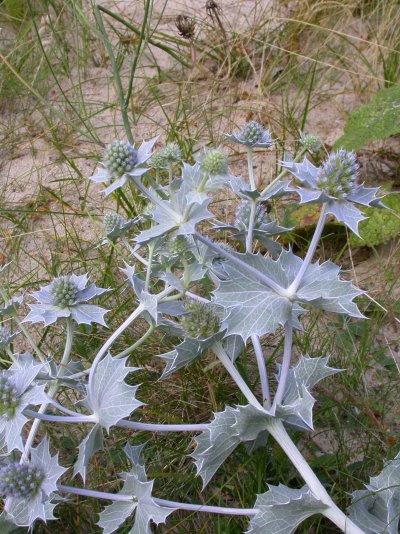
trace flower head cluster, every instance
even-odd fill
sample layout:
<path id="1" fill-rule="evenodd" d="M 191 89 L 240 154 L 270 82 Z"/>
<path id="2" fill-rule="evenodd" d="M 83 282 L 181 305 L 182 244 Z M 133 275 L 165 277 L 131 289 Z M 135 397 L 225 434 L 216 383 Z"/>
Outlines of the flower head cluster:
<path id="1" fill-rule="evenodd" d="M 131 144 L 126 141 L 115 140 L 107 146 L 104 153 L 103 164 L 104 162 L 105 167 L 113 177 L 119 177 L 133 170 L 138 161 L 138 152 Z"/>
<path id="2" fill-rule="evenodd" d="M 247 146 L 251 148 L 256 147 L 268 148 L 268 147 L 272 146 L 274 142 L 268 129 L 264 129 L 257 121 L 253 120 L 244 124 L 241 130 L 236 134 L 224 134 L 230 140 Z"/>
<path id="3" fill-rule="evenodd" d="M 120 229 L 121 228 L 125 225 L 126 221 L 125 220 L 122 216 L 115 212 L 109 212 L 104 215 L 103 223 L 104 229 L 105 234 L 108 235 L 113 233 L 116 229 Z"/>
<path id="4" fill-rule="evenodd" d="M 306 150 L 312 154 L 314 154 L 318 152 L 318 151 L 321 147 L 321 142 L 319 138 L 315 135 L 313 134 L 305 134 L 302 132 L 300 132 L 300 141 Z"/>
<path id="5" fill-rule="evenodd" d="M 104 193 L 107 195 L 124 185 L 130 176 L 141 176 L 149 169 L 141 166 L 151 157 L 151 150 L 157 140 L 158 136 L 146 142 L 143 142 L 138 149 L 126 141 L 115 140 L 106 147 L 102 163 L 104 168 L 100 170 L 90 178 L 93 182 L 110 184 L 104 189 Z"/>
<path id="6" fill-rule="evenodd" d="M 357 181 L 359 166 L 356 161 L 356 155 L 352 152 L 348 152 L 343 149 L 341 149 L 336 152 L 330 154 L 328 158 L 319 169 L 316 181 L 317 186 L 328 195 L 336 198 L 340 198 L 353 192 L 357 186 Z"/>
<path id="7" fill-rule="evenodd" d="M 206 174 L 213 176 L 220 175 L 224 175 L 228 173 L 228 159 L 226 154 L 220 149 L 216 148 L 217 149 L 213 149 L 205 151 L 201 158 L 200 163 L 201 170 Z"/>
<path id="8" fill-rule="evenodd" d="M 215 312 L 212 305 L 207 304 L 196 301 L 190 301 L 185 306 L 186 311 L 188 314 L 183 317 L 182 322 L 184 330 L 189 337 L 205 339 L 210 337 L 218 332 L 220 327 L 221 321 L 217 314 Z"/>
<path id="9" fill-rule="evenodd" d="M 45 476 L 44 472 L 40 467 L 25 463 L 14 462 L 4 465 L 0 470 L 0 494 L 5 498 L 9 497 L 18 498 L 29 499 L 35 496 L 39 491 Z"/>
<path id="10" fill-rule="evenodd" d="M 54 519 L 53 512 L 55 505 L 51 502 L 53 493 L 57 490 L 57 481 L 66 470 L 58 464 L 58 455 L 51 456 L 47 439 L 44 439 L 37 447 L 31 449 L 30 462 L 11 462 L 3 466 L 0 470 L 0 492 L 5 499 L 4 506 L 6 517 L 12 520 L 16 525 L 21 526 L 31 527 L 36 519 Z"/>
<path id="11" fill-rule="evenodd" d="M 54 279 L 49 285 L 43 287 L 38 291 L 31 294 L 36 299 L 37 303 L 33 304 L 28 304 L 31 310 L 25 320 L 35 323 L 43 321 L 46 326 L 53 323 L 60 318 L 70 317 L 79 324 L 89 324 L 93 322 L 104 325 L 104 314 L 108 311 L 97 306 L 86 304 L 88 300 L 109 290 L 99 288 L 93 283 L 87 286 L 88 278 L 87 273 L 79 277 L 73 274 Z"/>
<path id="12" fill-rule="evenodd" d="M 149 162 L 151 167 L 155 169 L 167 169 L 172 163 L 181 161 L 182 157 L 181 151 L 177 142 L 167 143 L 167 144 L 163 149 L 153 154 Z"/>
<path id="13" fill-rule="evenodd" d="M 6 416 L 9 420 L 15 413 L 16 409 L 20 403 L 19 394 L 16 385 L 12 382 L 5 376 L 0 376 L 0 416 Z"/>
<path id="14" fill-rule="evenodd" d="M 167 247 L 169 252 L 174 255 L 179 256 L 184 256 L 188 251 L 188 247 L 189 245 L 186 237 L 182 235 L 179 235 L 174 238 L 170 239 L 167 243 Z"/>

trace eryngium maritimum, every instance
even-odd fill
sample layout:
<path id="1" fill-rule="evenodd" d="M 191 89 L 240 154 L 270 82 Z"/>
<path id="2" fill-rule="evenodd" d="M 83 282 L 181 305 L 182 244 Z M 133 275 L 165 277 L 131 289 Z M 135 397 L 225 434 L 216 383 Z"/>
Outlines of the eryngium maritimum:
<path id="1" fill-rule="evenodd" d="M 228 173 L 228 159 L 225 153 L 220 149 L 213 149 L 205 151 L 200 160 L 201 170 L 205 173 L 211 175 L 224 175 Z"/>
<path id="2" fill-rule="evenodd" d="M 216 315 L 212 305 L 201 303 L 197 301 L 192 301 L 186 304 L 185 309 L 189 314 L 183 317 L 182 322 L 183 327 L 188 336 L 194 338 L 206 339 L 217 333 L 219 330 L 221 319 Z"/>
<path id="3" fill-rule="evenodd" d="M 225 134 L 225 137 L 230 140 L 247 146 L 251 148 L 256 147 L 268 148 L 273 145 L 274 141 L 272 140 L 271 135 L 268 129 L 264 129 L 257 121 L 254 120 L 249 122 L 245 123 L 241 130 L 235 134 Z"/>
<path id="4" fill-rule="evenodd" d="M 9 497 L 29 499 L 35 496 L 38 492 L 45 476 L 40 467 L 35 466 L 25 463 L 14 462 L 4 465 L 0 470 L 0 494 L 5 498 Z"/>
<path id="5" fill-rule="evenodd" d="M 31 293 L 38 303 L 32 304 L 27 304 L 30 308 L 30 312 L 24 320 L 35 323 L 42 321 L 46 327 L 60 318 L 65 318 L 69 317 L 79 324 L 86 324 L 97 323 L 105 326 L 104 317 L 107 310 L 97 306 L 85 303 L 94 297 L 102 294 L 109 289 L 100 288 L 92 283 L 87 286 L 88 278 L 87 274 L 79 276 L 73 274 L 54 279 L 49 285 L 42 287 L 39 291 Z"/>
<path id="6" fill-rule="evenodd" d="M 341 149 L 338 151 L 330 154 L 328 158 L 321 166 L 318 173 L 316 183 L 318 187 L 328 195 L 333 197 L 340 198 L 353 192 L 357 186 L 357 182 L 359 166 L 356 161 L 356 157 L 354 153 Z"/>
<path id="7" fill-rule="evenodd" d="M 139 148 L 137 149 L 128 142 L 115 140 L 106 147 L 102 164 L 104 168 L 100 170 L 89 178 L 94 182 L 110 184 L 102 191 L 107 195 L 124 185 L 130 176 L 139 177 L 149 169 L 141 166 L 151 157 L 151 151 L 159 136 L 157 136 L 146 142 L 143 142 Z"/>

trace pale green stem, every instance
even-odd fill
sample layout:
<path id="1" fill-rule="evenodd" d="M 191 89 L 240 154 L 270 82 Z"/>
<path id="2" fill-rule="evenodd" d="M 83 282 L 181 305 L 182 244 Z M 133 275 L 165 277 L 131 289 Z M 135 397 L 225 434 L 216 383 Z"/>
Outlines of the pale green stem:
<path id="1" fill-rule="evenodd" d="M 353 523 L 336 505 L 331 498 L 322 484 L 289 436 L 283 424 L 280 420 L 273 418 L 268 424 L 268 430 L 291 461 L 310 489 L 316 498 L 320 499 L 328 508 L 324 511 L 320 512 L 327 517 L 343 531 L 347 534 L 365 534 L 362 530 Z"/>
<path id="2" fill-rule="evenodd" d="M 148 262 L 146 274 L 144 290 L 149 292 L 149 287 L 151 275 L 152 265 L 154 252 L 155 250 L 155 244 L 156 243 L 152 242 L 148 245 L 149 254 L 148 258 Z"/>
<path id="3" fill-rule="evenodd" d="M 278 387 L 275 396 L 272 409 L 272 413 L 275 413 L 276 407 L 282 403 L 282 400 L 285 393 L 287 379 L 290 365 L 292 350 L 293 332 L 293 328 L 291 318 L 285 324 L 284 350 L 282 364 L 281 364 Z"/>
<path id="4" fill-rule="evenodd" d="M 57 377 L 63 377 L 66 367 L 69 363 L 73 340 L 73 321 L 69 317 L 67 320 L 67 332 L 63 356 L 61 360 Z M 30 429 L 21 458 L 21 463 L 28 460 L 29 454 L 41 421 L 37 418 L 33 423 Z M 59 384 L 57 380 L 52 384 L 51 384 L 47 394 L 52 399 L 56 394 L 59 388 Z M 44 403 L 39 407 L 38 413 L 43 415 L 50 403 Z"/>
<path id="5" fill-rule="evenodd" d="M 6 348 L 6 352 L 14 364 L 18 365 L 18 361 L 17 359 L 8 346 Z"/>
<path id="6" fill-rule="evenodd" d="M 154 331 L 156 326 L 152 325 L 151 325 L 142 337 L 139 338 L 136 342 L 126 349 L 115 356 L 116 359 L 122 358 L 129 355 L 132 352 L 143 344 Z"/>
<path id="7" fill-rule="evenodd" d="M 220 342 L 216 342 L 212 347 L 213 351 L 235 382 L 239 388 L 250 404 L 260 410 L 265 412 L 264 408 L 259 402 L 243 379 L 239 372 L 233 364 Z"/>
<path id="8" fill-rule="evenodd" d="M 256 207 L 256 203 L 253 201 L 251 201 L 251 206 L 250 210 L 249 219 L 248 229 L 246 237 L 246 252 L 251 253 L 252 253 L 252 248 L 253 234 L 255 221 Z"/>
<path id="9" fill-rule="evenodd" d="M 251 340 L 253 345 L 260 377 L 261 389 L 262 389 L 263 403 L 264 408 L 268 410 L 271 406 L 271 401 L 270 397 L 268 379 L 266 365 L 263 353 L 261 344 L 259 338 L 256 334 L 251 335 Z"/>
<path id="10" fill-rule="evenodd" d="M 295 278 L 291 284 L 288 289 L 288 294 L 295 294 L 302 280 L 305 273 L 311 262 L 313 257 L 321 235 L 323 230 L 327 213 L 327 204 L 323 204 L 321 210 L 320 215 L 313 237 L 309 246 L 307 253 L 299 270 Z"/>
<path id="11" fill-rule="evenodd" d="M 251 190 L 256 190 L 256 186 L 254 177 L 253 156 L 253 151 L 252 147 L 247 147 L 247 156 L 248 168 L 249 182 Z"/>

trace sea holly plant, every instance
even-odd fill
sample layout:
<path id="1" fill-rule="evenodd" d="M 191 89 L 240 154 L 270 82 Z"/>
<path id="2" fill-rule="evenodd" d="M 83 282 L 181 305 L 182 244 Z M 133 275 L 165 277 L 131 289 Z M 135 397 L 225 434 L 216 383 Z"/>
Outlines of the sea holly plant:
<path id="1" fill-rule="evenodd" d="M 399 457 L 388 462 L 380 475 L 372 478 L 366 488 L 354 492 L 349 514 L 337 506 L 291 437 L 292 429 L 306 433 L 314 429 L 315 384 L 342 371 L 330 365 L 328 354 L 294 356 L 293 335 L 306 329 L 306 313 L 313 309 L 360 321 L 364 316 L 357 299 L 364 292 L 342 276 L 340 267 L 329 260 L 321 261 L 316 254 L 326 219 L 331 214 L 355 233 L 363 216 L 354 204 L 381 207 L 378 190 L 361 185 L 355 153 L 338 150 L 320 161 L 320 143 L 316 136 L 301 134 L 299 155 L 284 158 L 281 171 L 269 184 L 258 185 L 253 169 L 253 151 L 273 150 L 274 142 L 268 129 L 253 120 L 226 138 L 246 148 L 248 169 L 245 177 L 231 174 L 227 153 L 220 147 L 208 147 L 193 155 L 195 163 L 183 162 L 179 144 L 171 143 L 151 154 L 156 137 L 136 150 L 130 142 L 113 141 L 105 150 L 102 171 L 91 180 L 108 184 L 106 194 L 120 187 L 128 197 L 134 187 L 147 204 L 139 219 L 125 218 L 116 211 L 105 214 L 103 246 L 120 247 L 126 262 L 114 266 L 122 281 L 118 289 L 128 296 L 126 319 L 107 334 L 102 345 L 88 355 L 86 368 L 73 359 L 75 334 L 84 324 L 85 336 L 93 336 L 93 326 L 106 328 L 102 303 L 112 308 L 112 292 L 88 283 L 88 274 L 66 273 L 26 296 L 29 313 L 22 319 L 22 298 L 2 292 L 0 349 L 9 363 L 0 374 L 0 429 L 3 447 L 0 463 L 0 491 L 4 500 L 3 520 L 31 528 L 36 520 L 52 520 L 55 504 L 67 494 L 109 501 L 99 516 L 98 526 L 107 534 L 126 527 L 131 534 L 150 534 L 153 525 L 164 524 L 176 510 L 248 517 L 247 533 L 290 534 L 310 516 L 322 515 L 348 534 L 397 532 L 400 512 Z M 244 444 L 249 454 L 275 440 L 305 483 L 294 486 L 265 484 L 264 492 L 248 498 L 251 508 L 215 506 L 163 499 L 160 487 L 146 477 L 146 449 L 133 438 L 124 448 L 130 467 L 120 475 L 120 491 L 106 492 L 88 487 L 93 456 L 101 456 L 107 435 L 112 436 L 122 428 L 127 432 L 167 433 L 184 432 L 193 437 L 190 455 L 206 496 L 211 479 L 216 487 L 220 468 L 238 446 Z M 135 382 L 139 369 L 130 365 L 129 358 L 156 330 L 170 338 L 170 351 L 153 351 L 161 365 L 155 386 L 161 397 L 168 390 L 165 379 L 196 362 L 207 370 L 221 363 L 240 396 L 229 405 L 198 422 L 150 423 L 140 385 Z M 315 202 L 321 205 L 319 220 L 304 258 L 280 242 L 279 237 L 290 230 L 280 223 L 279 198 L 299 195 L 302 202 Z M 41 422 L 51 425 L 74 424 L 85 428 L 71 472 L 75 484 L 67 485 L 66 469 L 59 466 L 57 455 L 52 455 Z M 52 328 L 56 325 L 58 338 L 65 327 L 61 355 L 36 344 L 24 323 Z M 233 217 L 221 222 L 212 211 L 213 195 L 224 190 L 237 199 Z M 118 353 L 116 342 L 139 319 L 149 326 L 145 333 Z M 283 337 L 274 362 L 264 349 L 270 335 Z M 28 342 L 33 354 L 13 352 L 13 341 Z M 251 387 L 243 370 L 249 368 L 258 374 L 258 385 Z M 276 206 L 272 218 L 269 202 Z"/>

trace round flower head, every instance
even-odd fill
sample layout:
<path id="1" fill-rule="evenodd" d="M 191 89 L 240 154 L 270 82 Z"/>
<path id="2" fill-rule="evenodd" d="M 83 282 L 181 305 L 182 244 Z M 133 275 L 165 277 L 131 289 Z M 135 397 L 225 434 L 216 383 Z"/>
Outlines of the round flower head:
<path id="1" fill-rule="evenodd" d="M 186 39 L 191 40 L 193 39 L 195 32 L 196 26 L 195 19 L 186 15 L 180 14 L 175 18 L 175 24 L 178 30 L 180 36 Z"/>
<path id="2" fill-rule="evenodd" d="M 352 192 L 357 186 L 357 181 L 359 166 L 356 161 L 356 157 L 354 153 L 341 149 L 336 152 L 330 154 L 328 158 L 322 165 L 319 170 L 316 180 L 317 187 L 323 191 L 328 195 L 336 198 L 340 198 Z"/>
<path id="3" fill-rule="evenodd" d="M 16 385 L 4 376 L 0 376 L 0 416 L 4 416 L 8 419 L 12 418 L 20 402 L 19 395 Z"/>
<path id="4" fill-rule="evenodd" d="M 88 278 L 87 273 L 79 277 L 73 274 L 54 279 L 49 285 L 42 287 L 39 291 L 31 293 L 38 303 L 32 304 L 28 304 L 30 308 L 30 312 L 24 321 L 36 322 L 43 321 L 46 326 L 53 323 L 58 319 L 64 317 L 70 317 L 75 320 L 78 324 L 89 324 L 93 322 L 104 325 L 104 315 L 107 311 L 102 308 L 86 303 L 90 299 L 109 290 L 107 289 L 99 288 L 93 284 L 87 286 Z"/>
<path id="5" fill-rule="evenodd" d="M 104 168 L 89 178 L 96 183 L 104 183 L 109 184 L 103 191 L 107 195 L 124 185 L 130 176 L 138 177 L 145 173 L 148 169 L 141 166 L 151 157 L 151 150 L 157 140 L 158 136 L 144 143 L 137 149 L 127 141 L 123 141 L 115 140 L 106 147 L 102 163 Z"/>
<path id="6" fill-rule="evenodd" d="M 187 335 L 192 338 L 198 338 L 205 339 L 210 337 L 219 331 L 221 321 L 215 312 L 212 305 L 199 302 L 194 300 L 189 302 L 185 306 L 186 311 L 190 313 L 182 318 L 182 324 Z"/>
<path id="7" fill-rule="evenodd" d="M 173 162 L 180 161 L 182 158 L 181 151 L 178 144 L 175 142 L 171 142 L 173 143 L 168 143 L 165 147 L 162 152 L 163 156 L 168 163 Z"/>
<path id="8" fill-rule="evenodd" d="M 165 157 L 164 152 L 165 151 L 161 150 L 159 151 L 154 153 L 150 159 L 149 161 L 149 165 L 154 169 L 164 169 L 168 168 L 168 162 L 166 158 Z"/>
<path id="9" fill-rule="evenodd" d="M 0 493 L 3 498 L 11 497 L 15 498 L 30 499 L 37 495 L 45 476 L 43 470 L 39 467 L 26 463 L 13 462 L 5 465 L 0 469 Z"/>
<path id="10" fill-rule="evenodd" d="M 224 134 L 230 140 L 247 146 L 252 148 L 255 147 L 260 147 L 267 148 L 273 145 L 273 141 L 271 137 L 270 133 L 268 129 L 264 129 L 257 121 L 253 120 L 244 124 L 241 130 L 236 134 Z"/>
<path id="11" fill-rule="evenodd" d="M 188 251 L 188 242 L 185 236 L 181 235 L 169 240 L 167 244 L 168 251 L 172 254 L 174 255 L 181 256 L 185 255 Z"/>
<path id="12" fill-rule="evenodd" d="M 57 482 L 66 470 L 58 464 L 58 455 L 51 456 L 48 442 L 45 438 L 37 447 L 31 449 L 30 462 L 11 462 L 0 469 L 0 492 L 5 500 L 4 509 L 8 517 L 18 526 L 31 527 L 35 520 L 39 518 L 43 520 L 54 519 L 53 512 L 55 505 L 51 502 L 53 493 L 57 491 Z"/>
<path id="13" fill-rule="evenodd" d="M 78 287 L 74 282 L 69 276 L 65 276 L 57 279 L 52 283 L 50 292 L 53 297 L 53 301 L 54 305 L 63 308 L 67 308 L 75 304 L 78 293 Z"/>
<path id="14" fill-rule="evenodd" d="M 207 174 L 212 175 L 224 175 L 228 173 L 228 159 L 225 153 L 220 149 L 212 149 L 205 152 L 201 158 L 200 163 L 202 171 Z"/>
<path id="15" fill-rule="evenodd" d="M 321 142 L 319 138 L 315 135 L 313 134 L 305 134 L 302 132 L 300 132 L 300 141 L 306 150 L 312 154 L 314 154 L 318 152 L 318 151 L 321 147 Z"/>
<path id="16" fill-rule="evenodd" d="M 132 171 L 137 163 L 138 159 L 138 155 L 137 151 L 130 143 L 117 140 L 115 140 L 107 146 L 104 153 L 103 164 L 104 162 L 105 167 L 113 177 L 121 177 L 126 173 Z"/>

